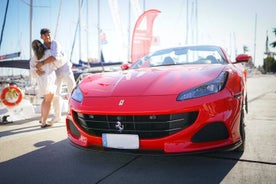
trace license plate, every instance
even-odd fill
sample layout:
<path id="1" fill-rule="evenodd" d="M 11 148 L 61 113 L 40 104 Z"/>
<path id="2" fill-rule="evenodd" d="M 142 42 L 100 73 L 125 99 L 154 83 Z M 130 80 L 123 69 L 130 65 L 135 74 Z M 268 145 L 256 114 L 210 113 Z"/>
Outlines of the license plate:
<path id="1" fill-rule="evenodd" d="M 102 142 L 104 147 L 120 149 L 138 149 L 139 147 L 139 137 L 138 135 L 130 134 L 102 134 Z"/>

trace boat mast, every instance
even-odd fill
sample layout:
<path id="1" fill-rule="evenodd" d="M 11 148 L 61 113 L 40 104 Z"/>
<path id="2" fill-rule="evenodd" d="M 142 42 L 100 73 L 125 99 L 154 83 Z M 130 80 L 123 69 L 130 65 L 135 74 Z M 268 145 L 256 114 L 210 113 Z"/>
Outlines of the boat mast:
<path id="1" fill-rule="evenodd" d="M 188 42 L 189 30 L 189 0 L 187 0 L 186 15 L 186 39 L 185 43 L 187 46 Z"/>
<path id="2" fill-rule="evenodd" d="M 253 65 L 255 66 L 256 51 L 256 42 L 257 28 L 257 13 L 255 16 L 255 25 L 254 38 L 254 52 Z"/>
<path id="3" fill-rule="evenodd" d="M 6 21 L 7 13 L 9 4 L 9 0 L 7 0 L 7 2 L 6 6 L 4 19 L 1 32 L 0 43 L 0 49 L 1 47 L 1 46 L 3 35 L 4 30 Z"/>
<path id="4" fill-rule="evenodd" d="M 130 46 L 131 48 L 130 44 L 131 46 L 131 29 L 130 31 L 131 27 L 131 3 L 129 0 L 128 13 L 128 48 L 127 63 L 131 60 Z"/>
<path id="5" fill-rule="evenodd" d="M 82 46 L 81 42 L 82 44 L 81 39 L 81 11 L 83 0 L 79 0 L 79 21 L 78 19 L 79 25 L 79 60 L 83 59 L 82 58 L 81 49 L 81 44 Z"/>
<path id="6" fill-rule="evenodd" d="M 88 66 L 90 66 L 89 61 L 90 63 L 89 54 L 89 23 L 88 19 L 89 13 L 88 14 L 89 5 L 89 1 L 87 0 L 86 3 L 86 50 L 87 54 L 86 59 L 87 57 Z"/>
<path id="7" fill-rule="evenodd" d="M 98 61 L 100 61 L 101 56 L 100 58 L 101 53 L 100 55 L 101 51 L 101 40 L 100 35 L 101 35 L 100 20 L 100 0 L 98 0 L 97 6 L 98 4 L 97 11 L 98 9 L 97 14 L 98 12 L 97 19 L 97 24 L 98 38 Z"/>
<path id="8" fill-rule="evenodd" d="M 100 25 L 100 0 L 98 0 L 98 9 L 97 7 L 98 11 L 97 21 L 98 35 L 98 60 L 101 64 L 102 68 L 102 72 L 104 72 L 104 64 L 103 62 L 105 61 L 102 61 L 102 55 L 101 40 L 101 33 L 102 31 Z"/>
<path id="9" fill-rule="evenodd" d="M 33 2 L 34 1 L 30 0 L 30 44 L 31 46 L 32 40 L 32 25 L 33 11 Z M 32 56 L 32 47 L 30 46 L 30 59 Z"/>
<path id="10" fill-rule="evenodd" d="M 60 14 L 62 5 L 62 0 L 60 0 L 59 8 L 58 15 L 57 19 L 55 32 L 54 39 L 56 39 L 57 32 L 60 18 Z"/>

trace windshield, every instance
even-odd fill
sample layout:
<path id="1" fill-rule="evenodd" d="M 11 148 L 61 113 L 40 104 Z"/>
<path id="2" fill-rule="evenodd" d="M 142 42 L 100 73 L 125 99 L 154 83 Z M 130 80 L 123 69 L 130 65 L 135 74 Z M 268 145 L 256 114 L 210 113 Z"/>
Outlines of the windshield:
<path id="1" fill-rule="evenodd" d="M 226 64 L 226 60 L 222 52 L 218 47 L 212 46 L 192 46 L 190 47 L 181 47 L 166 49 L 158 51 L 146 56 L 139 60 L 130 67 L 133 68 L 154 67 L 161 66 L 174 65 L 195 64 Z"/>

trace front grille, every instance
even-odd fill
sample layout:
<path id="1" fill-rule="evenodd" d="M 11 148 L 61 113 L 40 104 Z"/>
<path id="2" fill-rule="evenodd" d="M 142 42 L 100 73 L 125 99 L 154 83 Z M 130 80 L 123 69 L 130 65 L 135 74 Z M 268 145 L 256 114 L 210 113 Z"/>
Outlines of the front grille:
<path id="1" fill-rule="evenodd" d="M 176 114 L 160 115 L 146 115 L 140 116 L 132 115 L 134 116 L 110 115 L 103 115 L 85 114 L 73 112 L 74 119 L 82 128 L 85 132 L 91 135 L 96 136 L 102 136 L 102 133 L 131 134 L 135 134 L 139 135 L 139 138 L 159 138 L 168 136 L 180 131 L 194 123 L 198 115 L 198 112 L 193 112 Z"/>

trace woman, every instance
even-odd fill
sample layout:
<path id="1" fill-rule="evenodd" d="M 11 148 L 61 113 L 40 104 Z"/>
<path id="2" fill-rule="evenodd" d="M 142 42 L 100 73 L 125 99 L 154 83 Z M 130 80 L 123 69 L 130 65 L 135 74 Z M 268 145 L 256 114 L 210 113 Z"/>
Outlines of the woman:
<path id="1" fill-rule="evenodd" d="M 38 85 L 39 93 L 39 95 L 43 96 L 43 100 L 41 104 L 41 115 L 40 120 L 41 124 L 41 128 L 46 128 L 44 127 L 50 126 L 47 122 L 48 116 L 50 111 L 51 103 L 53 99 L 57 87 L 55 83 L 56 77 L 52 64 L 44 64 L 41 68 L 37 69 L 35 65 L 39 62 L 43 62 L 43 60 L 47 58 L 51 55 L 50 50 L 46 49 L 43 45 L 39 40 L 34 40 L 32 43 L 32 47 L 34 54 L 30 61 L 30 67 L 31 75 L 36 77 Z"/>

